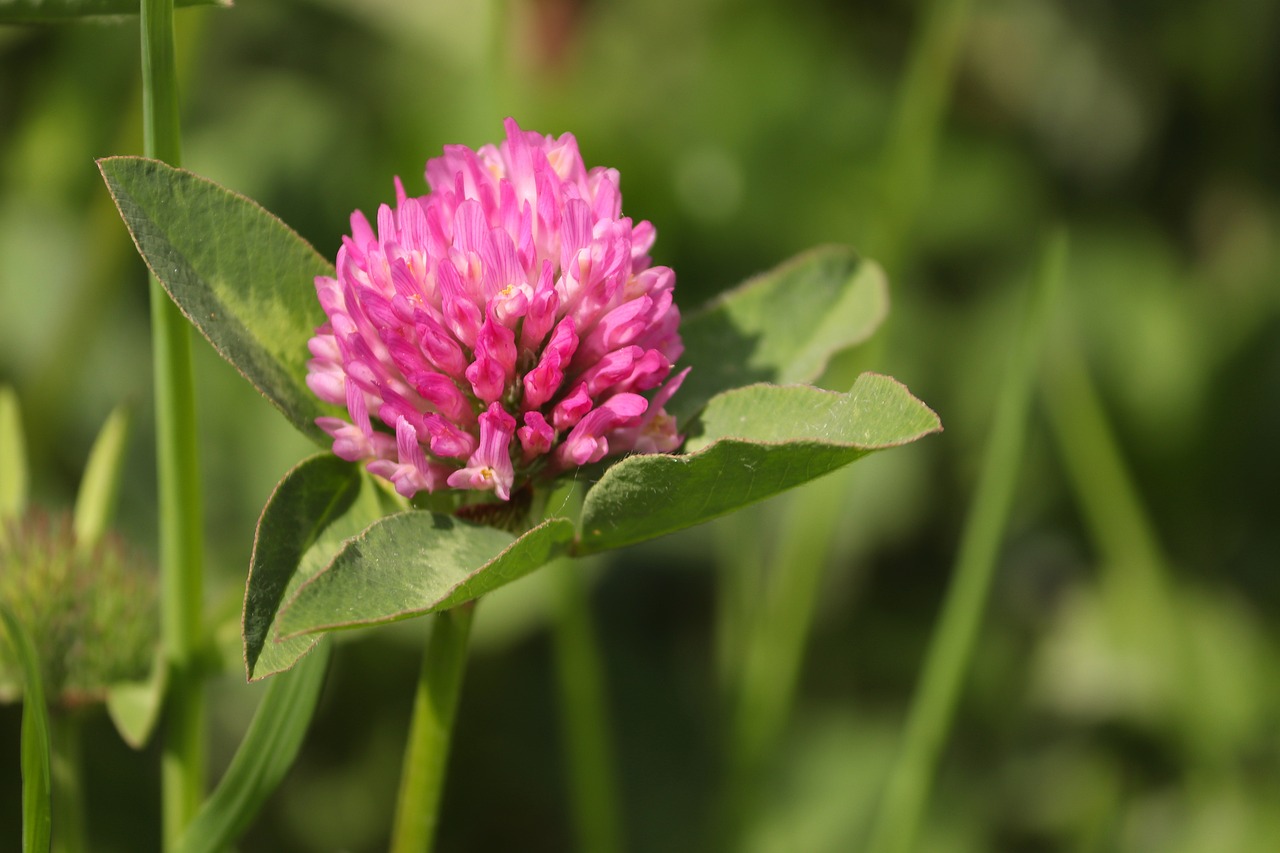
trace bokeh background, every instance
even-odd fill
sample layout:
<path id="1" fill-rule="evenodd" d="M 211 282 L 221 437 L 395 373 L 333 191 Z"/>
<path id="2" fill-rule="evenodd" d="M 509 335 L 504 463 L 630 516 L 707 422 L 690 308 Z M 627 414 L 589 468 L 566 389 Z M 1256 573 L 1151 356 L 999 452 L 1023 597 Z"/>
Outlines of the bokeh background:
<path id="1" fill-rule="evenodd" d="M 834 535 L 807 542 L 805 558 L 825 564 L 792 704 L 771 745 L 745 848 L 755 852 L 859 850 L 888 768 L 951 571 L 1002 375 L 1045 236 L 1061 225 L 1070 237 L 1064 292 L 1045 362 L 1067 350 L 1088 368 L 1085 392 L 1046 369 L 994 588 L 918 849 L 930 851 L 1266 851 L 1280 849 L 1280 58 L 1280 5 L 1266 0 L 890 2 L 742 0 L 242 0 L 235 9 L 178 11 L 186 166 L 261 202 L 331 256 L 352 212 L 391 198 L 393 174 L 421 189 L 422 164 L 445 144 L 495 141 L 508 114 L 532 130 L 576 133 L 587 163 L 619 168 L 627 213 L 656 223 L 655 261 L 675 268 L 684 309 L 819 242 L 852 243 L 889 270 L 893 310 L 877 337 L 836 366 L 840 378 L 867 367 L 896 375 L 941 415 L 945 433 L 859 463 L 806 498 L 775 500 L 741 516 L 613 555 L 590 570 L 630 850 L 702 851 L 716 800 L 727 714 L 718 686 L 717 578 L 751 571 L 758 591 L 788 584 L 778 545 L 815 504 L 837 508 Z M 144 554 L 155 546 L 146 277 L 92 163 L 100 155 L 140 152 L 140 70 L 136 20 L 0 30 L 0 381 L 15 386 L 23 404 L 38 503 L 68 507 L 93 436 L 113 406 L 128 402 L 135 415 L 117 527 Z M 533 575 L 482 604 L 459 719 L 439 849 L 557 851 L 572 848 L 555 688 L 546 576 Z M 244 851 L 380 850 L 385 846 L 425 620 L 344 638 L 299 762 L 241 846 Z M 197 346 L 198 404 L 206 485 L 208 617 L 232 653 L 256 514 L 276 481 L 310 446 L 201 341 Z M 138 851 L 158 848 L 157 751 L 132 752 L 99 715 L 88 720 L 84 752 L 92 850 Z M 231 665 L 210 684 L 212 774 L 221 772 L 261 692 Z M 0 706 L 0 850 L 18 844 L 18 709 Z M 1075 411 L 1100 402 L 1103 431 L 1082 428 Z"/>

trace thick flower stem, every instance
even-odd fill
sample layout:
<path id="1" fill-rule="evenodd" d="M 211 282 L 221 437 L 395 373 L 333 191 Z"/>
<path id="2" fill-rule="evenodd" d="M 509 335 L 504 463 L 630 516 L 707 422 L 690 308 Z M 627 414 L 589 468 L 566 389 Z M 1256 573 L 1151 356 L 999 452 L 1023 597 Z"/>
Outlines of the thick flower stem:
<path id="1" fill-rule="evenodd" d="M 417 683 L 411 726 L 403 767 L 390 849 L 391 853 L 429 853 L 433 847 L 454 720 L 463 677 L 469 636 L 476 603 L 471 602 L 437 614 Z"/>
<path id="2" fill-rule="evenodd" d="M 588 597 L 581 571 L 585 568 L 579 561 L 561 560 L 543 569 L 553 573 L 557 589 L 557 610 L 554 628 L 555 650 L 561 701 L 562 730 L 565 746 L 579 849 L 585 853 L 619 853 L 623 849 L 608 721 L 597 642 L 592 625 Z"/>
<path id="3" fill-rule="evenodd" d="M 909 713 L 901 746 L 885 790 L 868 850 L 872 853 L 906 853 L 914 847 L 940 753 L 945 743 L 981 622 L 997 560 L 999 546 L 1013 500 L 1027 428 L 1031 397 L 1050 306 L 1062 275 L 1066 251 L 1065 237 L 1058 235 L 1045 250 L 1030 307 L 1004 377 L 974 499 L 965 525 L 954 574 Z"/>
<path id="4" fill-rule="evenodd" d="M 190 334 L 187 322 L 153 277 L 150 286 L 155 383 L 161 587 L 162 591 L 162 636 L 169 667 L 166 734 L 162 758 L 162 786 L 165 847 L 172 848 L 200 804 L 203 787 L 204 765 L 202 679 L 197 666 L 202 643 L 202 563 L 201 508 Z M 177 166 L 181 158 L 172 0 L 143 0 L 141 5 L 144 141 L 146 154 Z"/>
<path id="5" fill-rule="evenodd" d="M 181 150 L 173 12 L 173 0 L 142 0 L 140 14 L 142 45 L 144 148 L 146 155 L 176 166 L 180 164 Z"/>

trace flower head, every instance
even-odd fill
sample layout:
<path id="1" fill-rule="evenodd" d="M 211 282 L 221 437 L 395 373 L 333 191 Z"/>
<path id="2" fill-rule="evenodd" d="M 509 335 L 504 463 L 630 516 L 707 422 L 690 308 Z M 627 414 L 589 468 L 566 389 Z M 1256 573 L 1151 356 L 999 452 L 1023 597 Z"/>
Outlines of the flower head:
<path id="1" fill-rule="evenodd" d="M 0 603 L 9 608 L 33 638 L 47 696 L 60 707 L 72 707 L 103 701 L 111 685 L 145 677 L 150 667 L 159 632 L 154 574 L 143 569 L 137 556 L 131 553 L 116 536 L 107 536 L 93 548 L 78 548 L 70 516 L 29 512 L 19 517 L 0 520 Z M 0 627 L 0 703 L 12 701 L 22 694 L 22 678 L 17 655 L 4 630 Z"/>
<path id="2" fill-rule="evenodd" d="M 445 488 L 491 490 L 504 501 L 524 482 L 626 452 L 669 452 L 681 443 L 674 420 L 663 408 L 685 374 L 672 375 L 672 365 L 682 352 L 672 270 L 652 265 L 648 253 L 656 235 L 650 223 L 623 218 L 617 170 L 584 167 L 574 136 L 551 137 L 524 131 L 508 118 L 506 141 L 477 150 L 452 145 L 425 166 L 429 194 L 410 198 L 397 178 L 395 208 L 382 204 L 373 225 L 358 210 L 336 258 L 337 278 L 317 277 L 316 290 L 328 318 L 311 340 L 308 385 L 321 399 L 346 408 L 350 419 L 320 418 L 317 423 L 333 438 L 333 453 L 390 480 L 403 496 Z"/>

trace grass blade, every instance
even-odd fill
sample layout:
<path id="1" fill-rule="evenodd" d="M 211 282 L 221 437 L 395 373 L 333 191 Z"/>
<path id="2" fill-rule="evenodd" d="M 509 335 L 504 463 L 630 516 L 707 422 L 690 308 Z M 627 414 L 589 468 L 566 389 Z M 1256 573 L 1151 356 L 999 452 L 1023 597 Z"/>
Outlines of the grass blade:
<path id="1" fill-rule="evenodd" d="M 1045 249 L 1027 318 L 1004 378 L 974 500 L 965 525 L 952 583 L 928 650 L 925 667 L 908 716 L 902 746 L 888 782 L 869 849 L 873 853 L 904 853 L 913 847 L 939 756 L 947 735 L 982 616 L 1013 497 L 1025 440 L 1033 386 L 1050 306 L 1062 276 L 1066 252 L 1065 236 L 1057 235 Z"/>
<path id="2" fill-rule="evenodd" d="M 122 406 L 116 408 L 108 417 L 93 445 L 78 492 L 74 512 L 74 532 L 77 549 L 87 552 L 96 545 L 110 524 L 118 498 L 122 466 L 129 425 L 128 411 Z"/>
<path id="3" fill-rule="evenodd" d="M 181 853 L 216 853 L 227 848 L 246 829 L 265 801 L 278 786 L 295 760 L 315 710 L 327 669 L 329 644 L 322 641 L 290 670 L 275 677 L 268 686 L 246 734 L 222 779 L 187 827 L 176 848 Z"/>
<path id="4" fill-rule="evenodd" d="M 20 411 L 16 395 L 12 389 L 6 386 L 0 388 L 0 521 L 20 515 L 25 508 L 28 490 L 28 476 L 24 435 L 22 430 Z"/>
<path id="5" fill-rule="evenodd" d="M 49 848 L 51 833 L 51 796 L 50 735 L 41 674 L 34 646 L 27 632 L 8 608 L 0 604 L 0 618 L 7 630 L 24 675 L 23 714 L 21 744 L 21 761 L 23 784 L 23 801 L 22 850 L 26 853 L 45 853 Z"/>

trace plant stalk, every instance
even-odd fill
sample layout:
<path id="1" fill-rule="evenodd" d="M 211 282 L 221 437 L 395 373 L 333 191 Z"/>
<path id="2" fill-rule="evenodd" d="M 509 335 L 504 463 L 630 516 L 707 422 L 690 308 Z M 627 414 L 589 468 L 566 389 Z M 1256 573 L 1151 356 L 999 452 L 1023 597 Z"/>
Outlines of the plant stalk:
<path id="1" fill-rule="evenodd" d="M 201 503 L 190 333 L 186 320 L 153 276 L 150 281 L 156 416 L 162 635 L 169 670 L 166 734 L 162 750 L 163 835 L 166 849 L 172 849 L 198 808 L 203 793 L 204 763 L 202 678 L 197 661 L 203 644 Z M 181 150 L 172 0 L 141 0 L 144 148 L 146 155 L 179 166 Z"/>
<path id="2" fill-rule="evenodd" d="M 468 641 L 476 602 L 470 602 L 437 614 L 417 683 L 410 731 L 402 772 L 390 849 L 391 853 L 430 853 L 433 847 L 453 727 L 464 671 Z"/>
<path id="3" fill-rule="evenodd" d="M 554 623 L 554 636 L 561 704 L 563 738 L 566 748 L 574 818 L 579 848 L 584 853 L 619 853 L 623 848 L 613 759 L 598 646 L 593 627 L 581 561 L 559 560 L 543 570 L 553 572 L 557 588 L 557 611 Z"/>

